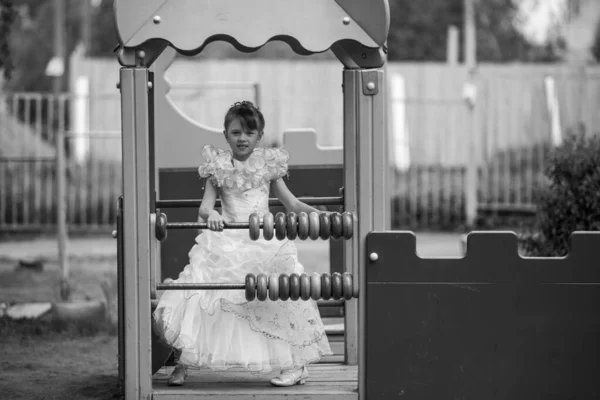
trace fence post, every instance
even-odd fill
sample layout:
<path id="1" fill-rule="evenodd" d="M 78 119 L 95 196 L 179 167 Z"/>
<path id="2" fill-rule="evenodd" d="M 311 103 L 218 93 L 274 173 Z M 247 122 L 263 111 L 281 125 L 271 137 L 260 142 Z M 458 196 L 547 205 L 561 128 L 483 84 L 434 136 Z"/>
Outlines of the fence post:
<path id="1" fill-rule="evenodd" d="M 66 210 L 67 206 L 66 191 L 66 164 L 64 147 L 65 143 L 65 134 L 64 129 L 59 128 L 56 137 L 56 165 L 57 187 L 57 227 L 59 262 L 61 273 L 60 293 L 62 302 L 70 300 L 69 267 L 67 253 L 67 215 Z"/>
<path id="2" fill-rule="evenodd" d="M 476 40 L 475 11 L 474 0 L 463 0 L 464 8 L 464 25 L 465 33 L 464 37 L 465 45 L 465 64 L 468 70 L 468 78 L 463 90 L 463 96 L 467 106 L 467 158 L 465 192 L 465 225 L 471 228 L 474 224 L 477 216 L 477 210 L 478 200 L 477 196 L 478 182 L 478 160 L 479 154 L 477 150 L 478 133 L 476 128 L 475 121 L 476 88 L 475 81 L 477 57 L 476 56 Z"/>
<path id="3" fill-rule="evenodd" d="M 466 122 L 467 136 L 466 153 L 467 155 L 464 191 L 465 203 L 465 226 L 472 227 L 476 220 L 477 216 L 478 196 L 478 175 L 479 155 L 477 143 L 478 139 L 476 124 L 476 115 L 475 111 L 476 95 L 475 74 L 473 68 L 469 73 L 469 79 L 465 84 L 463 94 L 466 105 Z"/>
<path id="4" fill-rule="evenodd" d="M 261 88 L 260 83 L 257 82 L 253 84 L 255 105 L 258 107 L 262 106 L 261 101 L 262 101 L 261 96 Z"/>

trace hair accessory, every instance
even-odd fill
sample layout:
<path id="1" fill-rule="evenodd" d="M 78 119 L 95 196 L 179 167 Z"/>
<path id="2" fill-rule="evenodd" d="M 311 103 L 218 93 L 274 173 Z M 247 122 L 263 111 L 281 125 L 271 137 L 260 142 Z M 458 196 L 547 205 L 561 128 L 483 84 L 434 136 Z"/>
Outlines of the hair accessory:
<path id="1" fill-rule="evenodd" d="M 243 101 L 239 102 L 240 101 L 236 102 L 229 108 L 240 107 L 244 106 L 247 107 L 252 108 L 258 110 L 260 110 L 260 108 L 252 103 L 251 101 Z"/>

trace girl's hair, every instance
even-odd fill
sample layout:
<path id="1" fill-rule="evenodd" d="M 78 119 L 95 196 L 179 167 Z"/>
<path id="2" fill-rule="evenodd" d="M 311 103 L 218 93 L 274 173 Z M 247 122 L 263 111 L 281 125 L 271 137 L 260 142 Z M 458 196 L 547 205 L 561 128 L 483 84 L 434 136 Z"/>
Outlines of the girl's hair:
<path id="1" fill-rule="evenodd" d="M 239 118 L 241 125 L 244 130 L 257 130 L 260 132 L 264 131 L 265 123 L 264 118 L 259 108 L 249 101 L 243 101 L 241 102 L 237 102 L 232 105 L 227 112 L 224 119 L 224 127 L 226 131 L 234 118 Z"/>

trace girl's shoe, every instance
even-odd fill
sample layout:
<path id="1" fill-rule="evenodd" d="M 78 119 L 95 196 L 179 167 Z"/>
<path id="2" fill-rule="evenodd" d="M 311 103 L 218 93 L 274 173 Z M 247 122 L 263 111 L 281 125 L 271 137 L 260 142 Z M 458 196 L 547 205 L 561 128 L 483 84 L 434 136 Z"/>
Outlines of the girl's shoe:
<path id="1" fill-rule="evenodd" d="M 274 386 L 286 387 L 293 386 L 297 384 L 304 385 L 306 379 L 309 375 L 306 365 L 304 367 L 294 370 L 284 372 L 278 377 L 271 379 L 270 383 Z"/>
<path id="2" fill-rule="evenodd" d="M 187 372 L 187 368 L 185 365 L 181 364 L 177 364 L 168 380 L 168 385 L 171 386 L 181 386 L 183 385 L 188 374 Z"/>

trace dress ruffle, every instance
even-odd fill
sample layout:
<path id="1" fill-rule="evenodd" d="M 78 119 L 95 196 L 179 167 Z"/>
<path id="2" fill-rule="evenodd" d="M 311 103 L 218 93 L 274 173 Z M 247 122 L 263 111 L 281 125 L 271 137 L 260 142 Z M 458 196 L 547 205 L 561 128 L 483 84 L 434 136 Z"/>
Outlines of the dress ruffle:
<path id="1" fill-rule="evenodd" d="M 245 162 L 238 165 L 234 165 L 233 156 L 231 151 L 222 149 L 211 145 L 205 145 L 202 151 L 202 155 L 207 160 L 198 168 L 198 172 L 201 178 L 210 178 L 213 183 L 219 187 L 226 187 L 232 189 L 238 188 L 241 190 L 246 190 L 259 187 L 263 184 L 287 175 L 288 171 L 288 166 L 289 154 L 285 149 L 279 148 L 256 148 Z"/>
<path id="2" fill-rule="evenodd" d="M 244 368 L 254 372 L 267 373 L 279 370 L 294 369 L 319 360 L 324 355 L 332 354 L 315 300 L 303 301 L 246 301 L 244 290 L 173 290 L 164 292 L 154 313 L 154 328 L 166 344 L 180 351 L 180 362 L 192 367 L 217 369 Z M 287 240 L 265 240 L 261 231 L 259 240 L 251 240 L 247 230 L 227 230 L 220 232 L 206 230 L 196 238 L 196 243 L 189 252 L 189 263 L 179 275 L 175 283 L 199 283 L 206 282 L 243 283 L 247 274 L 303 274 L 304 268 L 298 259 L 294 242 Z M 268 210 L 269 181 L 279 178 L 287 173 L 288 152 L 282 149 L 255 149 L 248 159 L 242 162 L 233 159 L 232 153 L 212 146 L 204 146 L 203 155 L 207 161 L 198 169 L 201 177 L 210 177 L 218 187 L 222 203 L 222 216 L 229 222 L 247 221 L 252 212 L 263 216 Z"/>
<path id="3" fill-rule="evenodd" d="M 167 344 L 181 351 L 180 361 L 191 367 L 206 367 L 217 370 L 233 368 L 245 368 L 253 372 L 269 373 L 275 370 L 294 369 L 318 360 L 331 351 L 315 301 L 247 301 L 243 290 L 165 291 L 154 314 L 155 328 Z M 293 242 L 260 239 L 252 242 L 247 232 L 230 230 L 221 232 L 205 231 L 196 237 L 196 242 L 189 254 L 190 262 L 179 275 L 175 283 L 220 282 L 244 282 L 247 273 L 281 274 L 304 273 L 304 268 L 297 258 L 297 251 Z"/>

